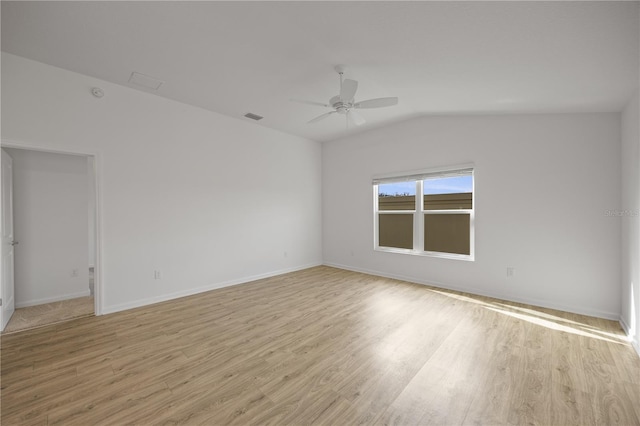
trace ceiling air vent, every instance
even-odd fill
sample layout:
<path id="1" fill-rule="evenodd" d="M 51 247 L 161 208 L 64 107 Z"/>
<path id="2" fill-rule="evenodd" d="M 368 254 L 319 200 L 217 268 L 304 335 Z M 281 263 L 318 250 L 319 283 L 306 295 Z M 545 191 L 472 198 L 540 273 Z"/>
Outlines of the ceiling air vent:
<path id="1" fill-rule="evenodd" d="M 133 84 L 149 89 L 154 90 L 158 90 L 163 83 L 163 81 L 147 75 L 140 73 L 136 72 L 132 72 L 132 73 L 128 81 Z"/>
<path id="2" fill-rule="evenodd" d="M 243 116 L 257 121 L 262 119 L 265 118 L 256 114 L 251 113 L 247 113 Z"/>

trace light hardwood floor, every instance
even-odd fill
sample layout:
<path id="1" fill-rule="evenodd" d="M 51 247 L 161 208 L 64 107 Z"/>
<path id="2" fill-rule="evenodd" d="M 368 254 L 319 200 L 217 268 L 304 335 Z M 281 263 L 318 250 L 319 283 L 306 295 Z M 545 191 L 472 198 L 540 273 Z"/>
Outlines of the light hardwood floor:
<path id="1" fill-rule="evenodd" d="M 618 323 L 449 291 L 325 267 L 315 268 L 116 314 L 86 318 L 2 337 L 1 394 L 2 424 L 59 424 L 64 425 L 121 424 L 296 424 L 406 424 L 443 424 L 640 425 L 640 358 L 626 342 Z"/>

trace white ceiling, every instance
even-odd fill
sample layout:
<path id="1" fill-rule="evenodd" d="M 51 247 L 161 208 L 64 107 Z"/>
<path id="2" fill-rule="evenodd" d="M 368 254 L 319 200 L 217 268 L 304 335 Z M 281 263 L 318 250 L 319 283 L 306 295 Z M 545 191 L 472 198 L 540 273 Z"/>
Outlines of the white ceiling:
<path id="1" fill-rule="evenodd" d="M 133 70 L 165 81 L 155 94 L 245 120 L 244 113 L 252 112 L 266 117 L 259 124 L 322 142 L 423 114 L 619 111 L 638 86 L 639 2 L 190 2 L 2 2 L 2 50 L 52 65 L 134 88 L 128 81 Z M 337 64 L 348 64 L 345 76 L 360 81 L 356 100 L 398 95 L 399 106 L 360 111 L 369 123 L 359 128 L 346 130 L 343 116 L 332 116 L 321 122 L 306 125 L 308 120 L 326 111 L 321 107 L 292 103 L 290 97 L 326 102 L 338 91 L 338 77 L 332 68 Z"/>

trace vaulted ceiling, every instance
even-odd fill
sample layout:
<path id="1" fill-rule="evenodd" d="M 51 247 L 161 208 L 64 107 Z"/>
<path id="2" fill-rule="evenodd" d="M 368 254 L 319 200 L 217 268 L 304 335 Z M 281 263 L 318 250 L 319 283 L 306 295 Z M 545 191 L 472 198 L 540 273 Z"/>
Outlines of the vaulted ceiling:
<path id="1" fill-rule="evenodd" d="M 133 71 L 158 78 L 164 82 L 154 94 L 242 119 L 248 111 L 265 117 L 258 124 L 319 141 L 333 140 L 345 135 L 421 115 L 551 112 L 619 111 L 638 87 L 639 27 L 639 2 L 280 2 L 2 2 L 2 50 L 51 65 L 134 88 L 150 91 L 128 82 Z M 400 103 L 390 108 L 360 110 L 368 124 L 347 130 L 344 117 L 335 115 L 317 123 L 307 124 L 310 119 L 327 111 L 323 107 L 292 102 L 291 97 L 325 103 L 338 92 L 339 81 L 333 66 L 347 64 L 345 76 L 360 82 L 356 100 L 398 95 Z"/>

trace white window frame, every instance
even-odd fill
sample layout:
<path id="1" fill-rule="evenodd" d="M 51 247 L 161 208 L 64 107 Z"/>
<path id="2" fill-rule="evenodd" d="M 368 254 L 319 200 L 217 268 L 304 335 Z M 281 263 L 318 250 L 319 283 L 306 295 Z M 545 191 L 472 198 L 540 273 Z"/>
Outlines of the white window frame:
<path id="1" fill-rule="evenodd" d="M 475 168 L 473 164 L 462 165 L 416 171 L 408 173 L 381 175 L 373 177 L 374 250 L 384 252 L 407 254 L 440 258 L 470 261 L 475 261 L 475 204 L 476 200 L 475 185 Z M 469 255 L 442 252 L 424 251 L 424 216 L 428 214 L 468 214 L 470 219 L 470 251 Z M 472 209 L 430 210 L 424 210 L 423 191 L 423 182 L 425 178 L 442 176 L 446 177 L 458 173 L 469 173 L 472 177 Z M 379 246 L 379 214 L 413 214 L 413 249 L 408 249 Z M 378 184 L 397 182 L 400 181 L 415 181 L 416 187 L 415 204 L 416 208 L 412 210 L 379 210 Z"/>

